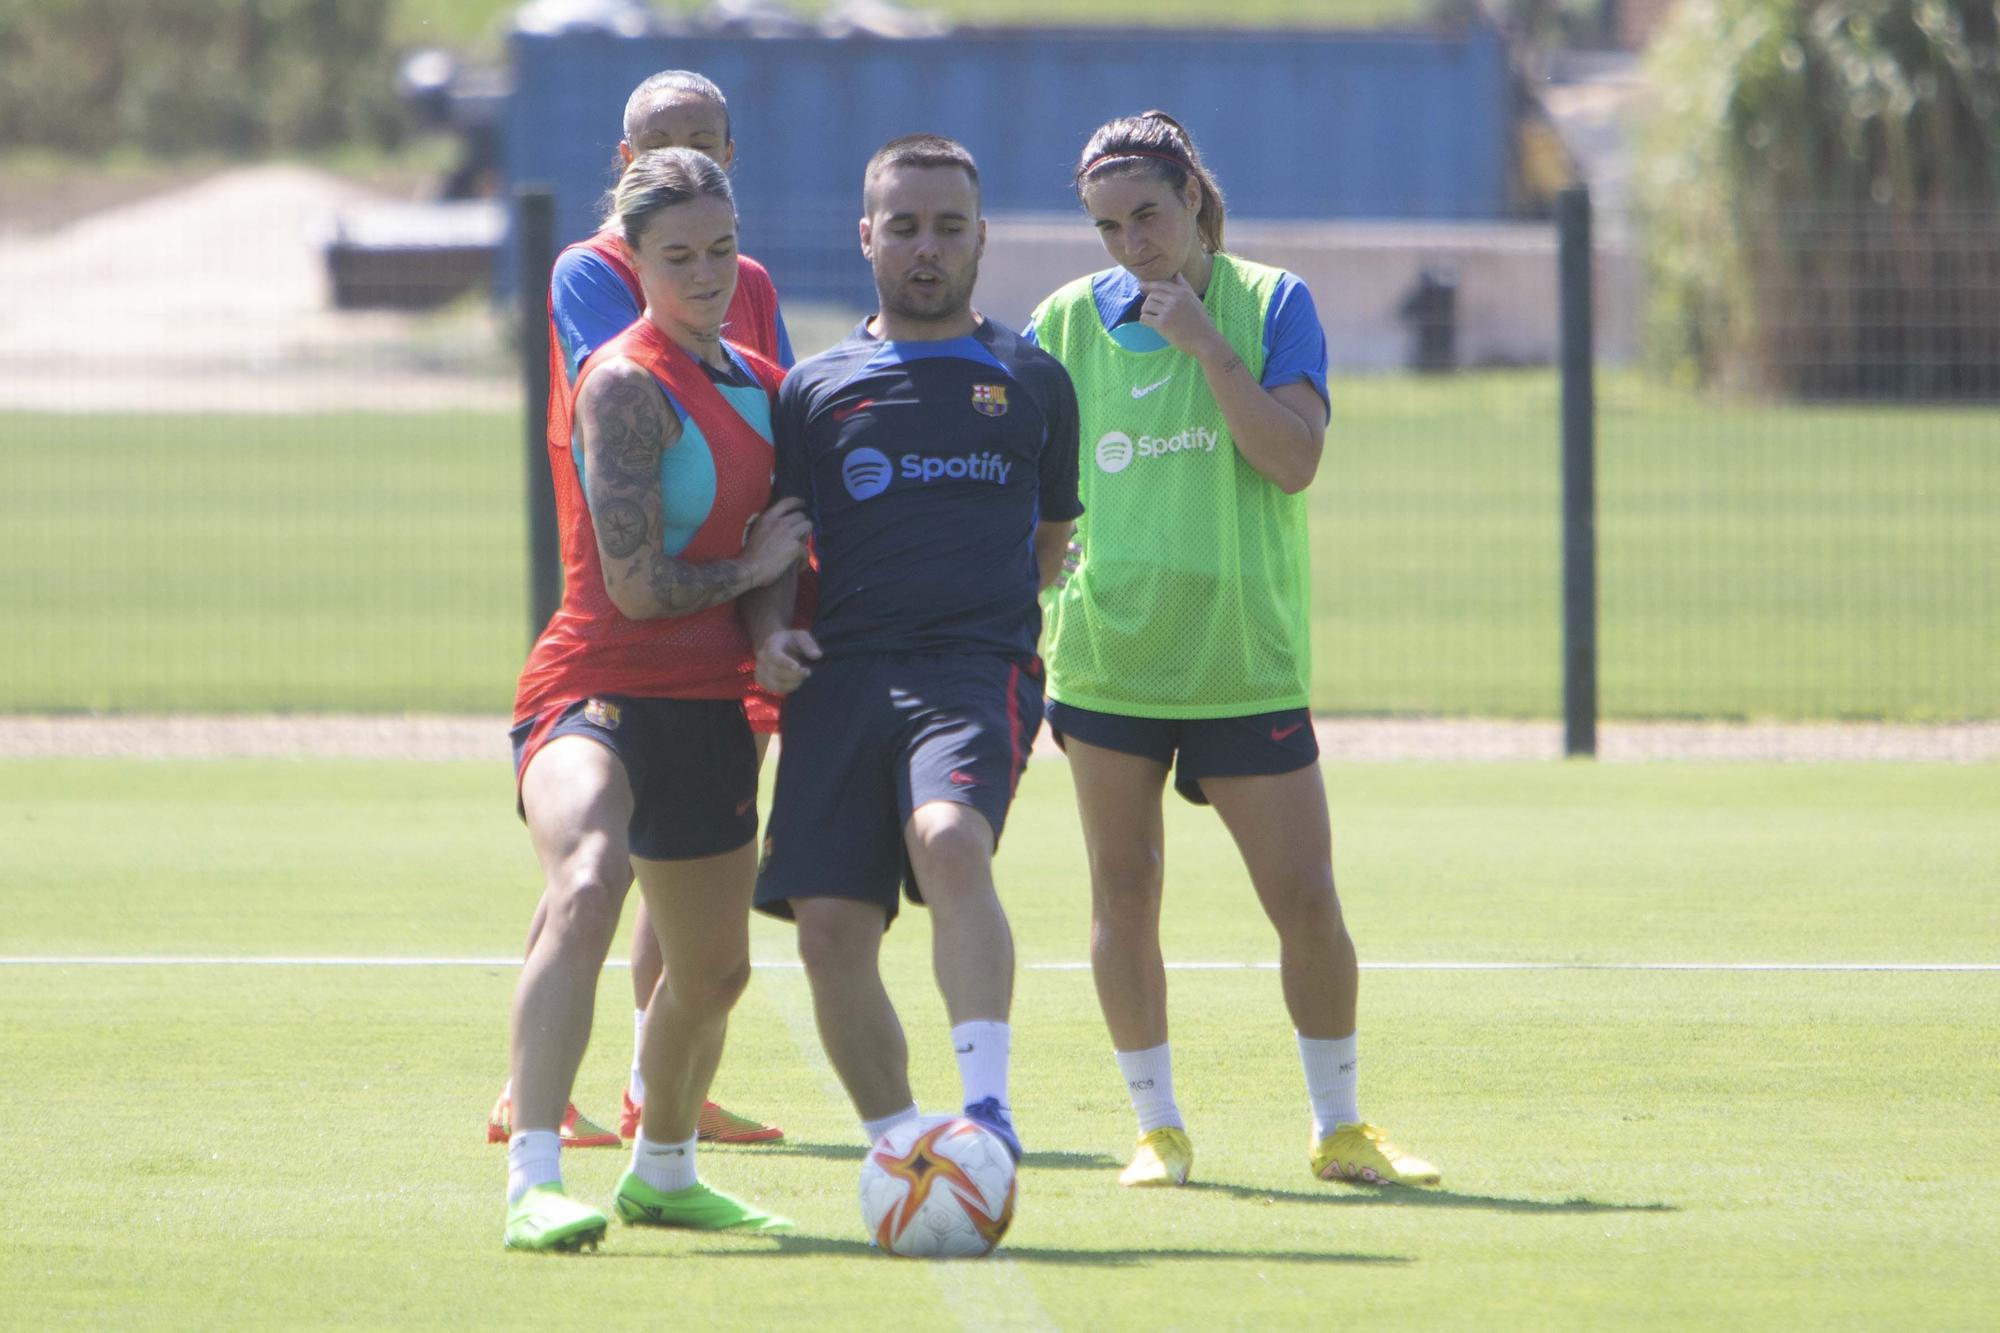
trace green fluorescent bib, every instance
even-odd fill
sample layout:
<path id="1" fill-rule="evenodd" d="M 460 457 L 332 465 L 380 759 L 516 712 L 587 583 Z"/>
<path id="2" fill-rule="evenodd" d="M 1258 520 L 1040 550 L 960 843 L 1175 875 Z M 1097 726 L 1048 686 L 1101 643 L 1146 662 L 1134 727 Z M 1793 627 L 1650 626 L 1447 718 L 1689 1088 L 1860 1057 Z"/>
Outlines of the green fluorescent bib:
<path id="1" fill-rule="evenodd" d="M 1240 456 L 1198 363 L 1142 328 L 1103 329 L 1087 276 L 1056 291 L 1034 314 L 1035 339 L 1070 370 L 1080 404 L 1081 563 L 1065 586 L 1048 594 L 1044 648 L 1050 697 L 1075 707 L 1154 719 L 1231 717 L 1305 706 L 1310 675 L 1306 503 L 1260 476 Z M 1217 254 L 1204 302 L 1209 314 L 1253 375 L 1261 379 L 1264 362 L 1263 331 L 1280 270 Z"/>

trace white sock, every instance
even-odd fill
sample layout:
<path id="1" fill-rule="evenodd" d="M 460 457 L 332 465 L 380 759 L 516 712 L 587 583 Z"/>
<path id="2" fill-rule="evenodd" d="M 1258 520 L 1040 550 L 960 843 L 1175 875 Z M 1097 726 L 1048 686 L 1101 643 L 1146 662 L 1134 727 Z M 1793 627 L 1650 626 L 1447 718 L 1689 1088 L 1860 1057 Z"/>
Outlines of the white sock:
<path id="1" fill-rule="evenodd" d="M 1313 1115 L 1316 1137 L 1324 1138 L 1339 1124 L 1360 1122 L 1357 1100 L 1358 1075 L 1357 1033 L 1339 1039 L 1313 1039 L 1298 1035 L 1297 1040 Z"/>
<path id="2" fill-rule="evenodd" d="M 961 1079 L 965 1105 L 969 1105 L 996 1097 L 1003 1111 L 1011 1111 L 1008 1090 L 1011 1031 L 1009 1024 L 999 1021 L 978 1020 L 959 1024 L 950 1030 Z"/>
<path id="3" fill-rule="evenodd" d="M 530 1130 L 513 1132 L 508 1141 L 508 1201 L 510 1205 L 518 1201 L 529 1189 L 544 1185 L 561 1183 L 559 1132 L 554 1130 Z"/>
<path id="4" fill-rule="evenodd" d="M 917 1106 L 913 1104 L 887 1116 L 874 1120 L 864 1120 L 861 1127 L 868 1145 L 872 1147 L 883 1135 L 904 1122 L 918 1118 Z"/>
<path id="5" fill-rule="evenodd" d="M 645 1092 L 641 1055 L 643 1050 L 646 1009 L 635 1010 L 633 1055 L 628 1081 L 629 1096 L 634 1105 L 643 1105 Z"/>
<path id="6" fill-rule="evenodd" d="M 647 1139 L 642 1133 L 635 1139 L 632 1160 L 632 1171 L 645 1183 L 657 1190 L 670 1193 L 689 1188 L 697 1182 L 695 1155 L 698 1135 L 677 1143 L 660 1143 Z"/>
<path id="7" fill-rule="evenodd" d="M 1126 1082 L 1142 1135 L 1163 1127 L 1184 1128 L 1184 1122 L 1175 1100 L 1172 1077 L 1170 1043 L 1164 1043 L 1155 1047 L 1134 1051 L 1114 1051 L 1117 1061 Z"/>

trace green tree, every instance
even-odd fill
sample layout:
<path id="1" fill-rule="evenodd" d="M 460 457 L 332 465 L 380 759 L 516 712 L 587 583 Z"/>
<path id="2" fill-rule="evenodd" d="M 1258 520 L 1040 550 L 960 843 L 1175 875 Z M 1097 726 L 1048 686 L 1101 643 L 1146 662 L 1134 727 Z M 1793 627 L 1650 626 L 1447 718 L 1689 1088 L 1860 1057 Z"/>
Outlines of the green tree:
<path id="1" fill-rule="evenodd" d="M 126 146 L 165 156 L 214 151 L 244 153 L 316 148 L 351 142 L 391 143 L 402 133 L 402 113 L 394 95 L 392 54 L 387 40 L 390 0 L 0 0 L 0 145 L 94 154 Z"/>
<path id="2" fill-rule="evenodd" d="M 2000 394 L 2000 290 L 2000 18 L 1996 0 L 1683 0 L 1648 56 L 1638 189 L 1651 285 L 1647 332 L 1654 361 L 1680 380 L 1745 384 L 1814 396 Z M 1988 290 L 1987 311 L 1962 309 L 1968 282 Z"/>

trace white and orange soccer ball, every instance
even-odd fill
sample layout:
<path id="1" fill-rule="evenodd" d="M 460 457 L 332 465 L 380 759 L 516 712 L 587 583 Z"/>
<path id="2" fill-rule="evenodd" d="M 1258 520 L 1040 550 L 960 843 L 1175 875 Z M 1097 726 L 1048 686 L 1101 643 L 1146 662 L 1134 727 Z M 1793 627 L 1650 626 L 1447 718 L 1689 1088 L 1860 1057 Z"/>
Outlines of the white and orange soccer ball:
<path id="1" fill-rule="evenodd" d="M 973 1120 L 956 1116 L 931 1116 L 911 1120 L 882 1136 L 865 1158 L 860 1181 L 861 1216 L 871 1238 L 885 1252 L 904 1257 L 976 1257 L 988 1254 L 999 1244 L 1013 1217 L 1018 1191 L 1014 1160 L 999 1137 Z"/>

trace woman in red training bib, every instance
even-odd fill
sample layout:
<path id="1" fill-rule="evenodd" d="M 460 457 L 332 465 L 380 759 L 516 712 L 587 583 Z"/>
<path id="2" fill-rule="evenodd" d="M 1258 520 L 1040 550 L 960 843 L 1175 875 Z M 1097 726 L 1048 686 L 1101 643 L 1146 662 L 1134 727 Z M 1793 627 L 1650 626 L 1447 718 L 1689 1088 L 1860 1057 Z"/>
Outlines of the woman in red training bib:
<path id="1" fill-rule="evenodd" d="M 576 380 L 589 356 L 637 320 L 646 300 L 613 217 L 591 236 L 563 249 L 550 275 L 548 437 L 552 465 L 559 471 L 568 468 Z M 640 153 L 665 148 L 691 148 L 712 158 L 727 172 L 737 160 L 728 104 L 720 88 L 695 71 L 673 69 L 654 73 L 636 86 L 626 102 L 618 151 L 620 176 Z M 644 1095 L 641 1061 L 644 1015 L 663 968 L 656 937 L 642 901 L 632 933 L 630 979 L 635 1005 L 635 1029 L 630 1071 L 615 1133 L 567 1106 L 561 1128 L 564 1147 L 616 1147 L 637 1136 Z M 739 251 L 736 286 L 723 330 L 728 342 L 756 351 L 788 369 L 794 360 L 778 298 L 766 269 Z M 699 1136 L 705 1141 L 743 1143 L 775 1141 L 783 1136 L 776 1126 L 729 1111 L 711 1100 L 703 1106 Z M 765 737 L 777 730 L 776 707 L 755 693 L 745 698 L 753 731 Z M 488 1142 L 505 1142 L 512 1131 L 510 1096 L 504 1089 L 487 1120 Z M 544 925 L 547 903 L 538 903 L 523 954 L 531 953 Z"/>
<path id="2" fill-rule="evenodd" d="M 640 155 L 618 182 L 613 210 L 626 258 L 647 300 L 641 319 L 593 353 L 577 377 L 572 467 L 555 471 L 566 580 L 564 602 L 533 648 L 516 697 L 514 737 L 521 806 L 545 874 L 546 923 L 527 957 L 514 999 L 506 1245 L 527 1250 L 574 1249 L 602 1238 L 606 1214 L 562 1194 L 558 1129 L 589 1034 L 595 987 L 634 871 L 668 964 L 647 1016 L 643 1060 L 648 1093 L 633 1160 L 614 1201 L 628 1222 L 701 1228 L 765 1228 L 783 1221 L 700 1183 L 694 1169 L 698 1115 L 721 1053 L 729 1011 L 749 978 L 748 916 L 755 866 L 757 748 L 744 709 L 753 663 L 733 599 L 783 576 L 804 558 L 809 522 L 795 501 L 769 506 L 771 406 L 781 374 L 774 364 L 721 338 L 737 277 L 735 207 L 727 176 L 709 156 L 679 147 Z"/>

